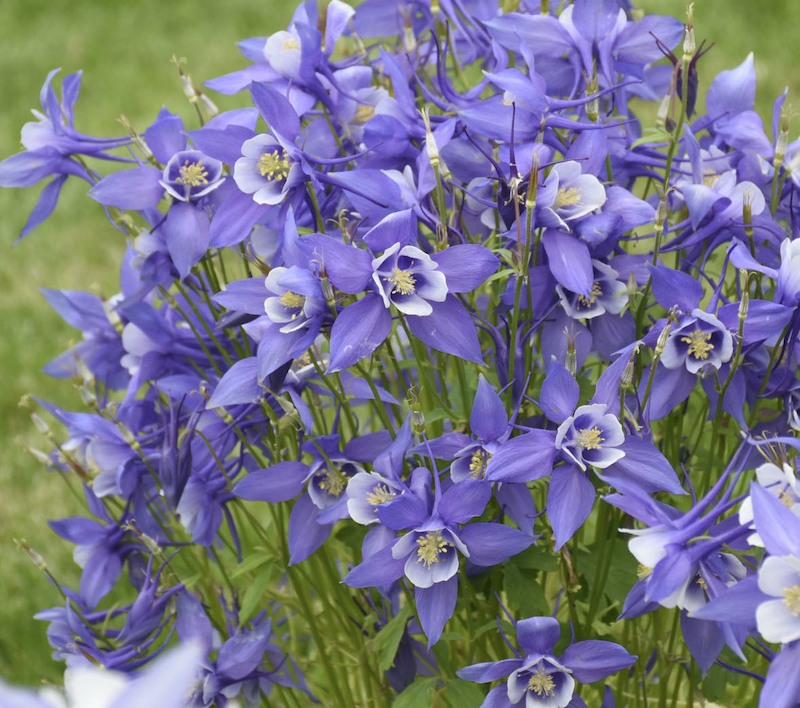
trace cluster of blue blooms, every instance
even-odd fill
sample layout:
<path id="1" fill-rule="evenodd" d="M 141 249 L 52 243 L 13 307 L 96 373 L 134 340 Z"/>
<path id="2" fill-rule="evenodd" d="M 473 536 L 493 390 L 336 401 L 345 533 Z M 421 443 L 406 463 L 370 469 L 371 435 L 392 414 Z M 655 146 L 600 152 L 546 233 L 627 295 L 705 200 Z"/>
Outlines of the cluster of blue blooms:
<path id="1" fill-rule="evenodd" d="M 790 708 L 800 703 L 800 494 L 795 462 L 800 443 L 800 140 L 790 144 L 783 95 L 777 98 L 769 132 L 756 112 L 753 56 L 709 82 L 703 115 L 696 114 L 701 57 L 691 21 L 635 13 L 628 0 L 521 1 L 504 14 L 496 0 L 366 0 L 357 7 L 306 0 L 286 30 L 240 43 L 250 66 L 206 83 L 211 91 L 241 95 L 245 107 L 221 113 L 185 79 L 199 122 L 193 129 L 166 108 L 143 131 L 108 139 L 83 135 L 72 124 L 81 75 L 64 77 L 60 100 L 49 75 L 36 121 L 23 127 L 24 151 L 0 162 L 0 187 L 27 187 L 49 178 L 22 237 L 51 215 L 66 179 L 79 177 L 127 240 L 119 294 L 108 300 L 78 291 L 45 291 L 48 301 L 84 340 L 48 364 L 47 373 L 79 383 L 88 413 L 37 404 L 68 430 L 47 463 L 82 486 L 91 517 L 53 521 L 52 530 L 72 544 L 82 573 L 77 590 L 55 583 L 65 601 L 40 613 L 56 656 L 74 673 L 93 665 L 139 676 L 137 685 L 169 685 L 171 664 L 189 677 L 179 694 L 159 694 L 161 706 L 301 705 L 424 705 L 436 693 L 452 704 L 538 708 L 637 706 L 736 695 L 766 708 Z M 16 706 L 45 706 L 48 700 L 0 687 Z M 120 169 L 98 173 L 98 159 Z M 192 649 L 169 655 L 176 641 Z M 475 684 L 498 682 L 487 695 Z"/>

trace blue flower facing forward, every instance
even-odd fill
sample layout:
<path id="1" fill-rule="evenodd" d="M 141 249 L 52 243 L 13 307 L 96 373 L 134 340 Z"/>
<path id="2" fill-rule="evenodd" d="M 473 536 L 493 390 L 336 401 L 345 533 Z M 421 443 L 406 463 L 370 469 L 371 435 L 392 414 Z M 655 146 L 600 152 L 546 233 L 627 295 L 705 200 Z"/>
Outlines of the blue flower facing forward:
<path id="1" fill-rule="evenodd" d="M 516 622 L 517 642 L 524 655 L 496 662 L 484 662 L 465 667 L 456 673 L 460 678 L 478 683 L 485 683 L 507 677 L 506 683 L 491 690 L 481 708 L 510 708 L 514 706 L 529 708 L 580 708 L 586 705 L 582 699 L 574 694 L 576 682 L 589 683 L 600 680 L 635 663 L 637 657 L 630 654 L 620 645 L 606 641 L 588 640 L 571 644 L 559 658 L 553 656 L 553 648 L 560 638 L 559 622 L 554 617 L 533 617 Z"/>

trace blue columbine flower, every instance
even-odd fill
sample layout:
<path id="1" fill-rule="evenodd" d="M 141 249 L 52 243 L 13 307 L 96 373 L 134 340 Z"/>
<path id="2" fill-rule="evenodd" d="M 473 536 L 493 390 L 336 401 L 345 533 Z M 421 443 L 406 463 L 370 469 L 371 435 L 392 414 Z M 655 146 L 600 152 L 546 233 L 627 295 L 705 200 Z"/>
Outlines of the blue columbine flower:
<path id="1" fill-rule="evenodd" d="M 533 617 L 516 622 L 517 642 L 524 655 L 511 659 L 475 664 L 456 671 L 463 680 L 484 683 L 507 677 L 506 683 L 491 690 L 483 704 L 482 708 L 559 708 L 585 706 L 582 700 L 574 696 L 575 682 L 588 683 L 600 680 L 635 663 L 637 659 L 618 644 L 606 641 L 588 640 L 571 644 L 559 658 L 552 653 L 561 631 L 558 621 L 552 617 Z"/>
<path id="2" fill-rule="evenodd" d="M 446 298 L 448 290 L 445 276 L 430 256 L 414 246 L 402 246 L 398 242 L 372 261 L 374 272 L 372 277 L 377 287 L 378 292 L 387 308 L 392 304 L 401 312 L 408 315 L 423 316 L 431 314 L 433 309 L 429 302 L 443 302 Z"/>
<path id="3" fill-rule="evenodd" d="M 671 330 L 660 360 L 661 364 L 668 369 L 675 369 L 685 365 L 686 369 L 692 374 L 711 369 L 717 369 L 730 360 L 733 353 L 733 340 L 730 332 L 716 316 L 695 308 L 689 316 L 683 318 L 679 321 L 678 326 Z"/>
<path id="4" fill-rule="evenodd" d="M 626 453 L 618 447 L 626 440 L 617 416 L 606 412 L 607 408 L 606 404 L 593 404 L 578 407 L 574 414 L 562 422 L 556 433 L 555 446 L 571 459 L 584 471 L 589 466 L 601 469 L 608 467 L 622 458 Z"/>

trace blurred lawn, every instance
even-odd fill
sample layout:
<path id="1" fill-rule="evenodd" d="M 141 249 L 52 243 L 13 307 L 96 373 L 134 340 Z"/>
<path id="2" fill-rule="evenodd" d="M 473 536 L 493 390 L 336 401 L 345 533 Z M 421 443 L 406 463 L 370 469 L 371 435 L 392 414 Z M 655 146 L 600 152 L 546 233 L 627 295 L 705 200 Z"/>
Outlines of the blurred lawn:
<path id="1" fill-rule="evenodd" d="M 38 373 L 43 365 L 66 347 L 76 334 L 48 308 L 37 288 L 88 289 L 108 295 L 115 293 L 118 265 L 125 243 L 120 234 L 108 226 L 98 205 L 85 198 L 85 186 L 68 182 L 54 216 L 19 246 L 11 247 L 35 202 L 38 190 L 0 190 L 0 242 L 6 250 L 0 260 L 0 370 L 3 376 L 0 404 L 0 598 L 0 675 L 8 680 L 35 684 L 42 678 L 59 682 L 60 666 L 50 661 L 43 625 L 31 619 L 37 610 L 59 604 L 60 598 L 12 541 L 22 537 L 43 554 L 56 577 L 74 586 L 79 575 L 71 560 L 71 547 L 49 531 L 45 520 L 79 513 L 80 508 L 60 480 L 45 472 L 14 440 L 48 449 L 16 402 L 27 391 L 70 408 L 81 405 L 69 382 L 54 382 Z M 124 113 L 139 130 L 146 128 L 163 103 L 195 125 L 169 57 L 188 57 L 187 71 L 198 83 L 246 65 L 234 43 L 247 36 L 266 35 L 287 25 L 292 6 L 282 1 L 138 0 L 128 3 L 88 0 L 0 0 L 0 159 L 19 150 L 19 128 L 30 118 L 29 109 L 38 106 L 38 90 L 48 70 L 61 65 L 65 74 L 84 68 L 83 90 L 77 108 L 76 124 L 83 132 L 104 136 L 123 134 L 116 117 Z M 800 90 L 800 66 L 792 63 L 794 14 L 791 0 L 771 0 L 759 3 L 725 0 L 698 0 L 695 13 L 697 37 L 719 43 L 700 63 L 701 98 L 716 72 L 737 65 L 754 49 L 759 82 L 758 103 L 763 116 L 770 116 L 772 101 L 788 82 L 793 96 Z M 645 10 L 685 16 L 685 4 L 679 0 L 639 0 Z M 219 97 L 220 107 L 233 107 L 237 101 Z"/>

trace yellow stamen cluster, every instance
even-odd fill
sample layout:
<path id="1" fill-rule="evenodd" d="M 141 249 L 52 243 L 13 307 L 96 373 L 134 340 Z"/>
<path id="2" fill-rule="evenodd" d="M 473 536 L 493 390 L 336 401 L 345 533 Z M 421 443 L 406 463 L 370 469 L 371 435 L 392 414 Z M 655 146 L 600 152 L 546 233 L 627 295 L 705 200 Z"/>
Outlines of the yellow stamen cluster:
<path id="1" fill-rule="evenodd" d="M 795 506 L 795 501 L 794 496 L 790 493 L 788 488 L 779 491 L 778 498 L 787 508 L 791 509 Z"/>
<path id="2" fill-rule="evenodd" d="M 586 449 L 593 450 L 601 448 L 601 444 L 606 439 L 602 437 L 600 429 L 596 426 L 589 429 L 580 429 L 577 442 L 581 449 Z"/>
<path id="3" fill-rule="evenodd" d="M 375 114 L 375 108 L 370 105 L 359 105 L 353 117 L 352 122 L 355 124 L 362 125 L 372 118 Z"/>
<path id="4" fill-rule="evenodd" d="M 297 41 L 293 38 L 288 38 L 282 43 L 281 47 L 281 51 L 294 50 L 299 50 L 300 47 Z"/>
<path id="5" fill-rule="evenodd" d="M 366 499 L 369 504 L 374 507 L 388 502 L 394 499 L 396 495 L 394 492 L 389 489 L 387 485 L 381 483 L 372 488 L 371 492 L 367 495 Z"/>
<path id="6" fill-rule="evenodd" d="M 800 616 L 800 585 L 795 585 L 784 590 L 784 603 L 788 610 L 795 616 Z"/>
<path id="7" fill-rule="evenodd" d="M 710 351 L 715 347 L 710 342 L 712 332 L 705 332 L 699 329 L 695 329 L 692 333 L 687 336 L 682 336 L 681 341 L 689 344 L 688 353 L 698 359 L 704 360 L 708 358 Z"/>
<path id="8" fill-rule="evenodd" d="M 587 307 L 594 305 L 598 297 L 603 295 L 602 289 L 596 280 L 592 285 L 589 296 L 579 295 L 578 301 L 582 306 Z"/>
<path id="9" fill-rule="evenodd" d="M 532 691 L 538 696 L 553 696 L 555 685 L 551 675 L 545 673 L 544 668 L 540 668 L 531 675 L 528 684 L 528 689 Z"/>
<path id="10" fill-rule="evenodd" d="M 287 291 L 280 297 L 280 303 L 285 307 L 291 309 L 302 308 L 305 302 L 305 296 L 294 293 L 295 292 Z"/>
<path id="11" fill-rule="evenodd" d="M 284 151 L 276 149 L 272 152 L 262 154 L 257 163 L 257 168 L 262 177 L 266 177 L 271 180 L 281 180 L 286 179 L 291 167 L 290 161 L 288 160 Z"/>
<path id="12" fill-rule="evenodd" d="M 478 449 L 471 455 L 469 470 L 470 476 L 475 479 L 479 479 L 483 478 L 490 455 L 482 449 Z"/>
<path id="13" fill-rule="evenodd" d="M 318 483 L 319 488 L 336 497 L 340 496 L 345 489 L 347 480 L 345 476 L 340 470 L 336 469 L 327 468 L 323 471 L 316 474 L 317 478 L 320 480 Z"/>
<path id="14" fill-rule="evenodd" d="M 416 280 L 412 273 L 407 270 L 402 270 L 396 267 L 393 269 L 389 280 L 394 286 L 392 290 L 393 293 L 398 293 L 402 295 L 409 295 L 414 293 Z"/>
<path id="15" fill-rule="evenodd" d="M 637 567 L 637 576 L 640 580 L 645 578 L 649 576 L 652 572 L 653 568 L 644 565 L 640 563 Z"/>
<path id="16" fill-rule="evenodd" d="M 558 190 L 557 194 L 552 207 L 553 209 L 557 209 L 563 206 L 568 206 L 580 203 L 581 199 L 581 192 L 579 188 L 573 187 L 568 188 L 562 188 Z"/>
<path id="17" fill-rule="evenodd" d="M 439 563 L 439 555 L 445 552 L 447 548 L 453 545 L 453 544 L 443 539 L 440 530 L 428 533 L 416 540 L 419 547 L 417 552 L 418 558 L 418 562 L 423 562 L 429 569 L 433 563 Z"/>
<path id="18" fill-rule="evenodd" d="M 192 186 L 208 185 L 208 173 L 206 169 L 203 165 L 202 161 L 192 162 L 186 160 L 184 164 L 179 168 L 180 176 L 176 180 L 177 183 Z"/>

